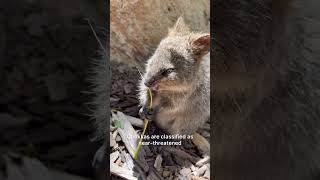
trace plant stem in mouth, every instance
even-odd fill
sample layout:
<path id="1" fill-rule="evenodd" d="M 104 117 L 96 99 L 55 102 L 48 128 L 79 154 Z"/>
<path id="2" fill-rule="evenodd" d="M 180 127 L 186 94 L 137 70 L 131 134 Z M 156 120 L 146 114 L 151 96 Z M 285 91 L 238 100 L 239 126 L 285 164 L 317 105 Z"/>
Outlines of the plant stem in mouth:
<path id="1" fill-rule="evenodd" d="M 149 120 L 145 118 L 144 121 L 144 126 L 143 131 L 141 135 L 141 137 L 139 141 L 138 145 L 134 153 L 134 157 L 133 157 L 136 161 L 138 154 L 142 141 L 143 138 L 148 124 Z M 149 110 L 153 109 L 152 108 L 152 93 L 150 88 L 148 88 L 148 93 L 150 102 L 149 105 Z"/>

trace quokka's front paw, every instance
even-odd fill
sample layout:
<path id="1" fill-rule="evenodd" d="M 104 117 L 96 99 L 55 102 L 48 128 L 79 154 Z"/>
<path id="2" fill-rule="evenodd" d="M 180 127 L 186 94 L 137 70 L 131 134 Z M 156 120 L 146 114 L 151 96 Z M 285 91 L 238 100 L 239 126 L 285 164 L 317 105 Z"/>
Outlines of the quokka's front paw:
<path id="1" fill-rule="evenodd" d="M 194 132 L 192 141 L 202 153 L 204 155 L 209 155 L 210 151 L 210 145 L 208 141 L 208 140 L 198 133 L 195 133 Z"/>
<path id="2" fill-rule="evenodd" d="M 150 109 L 146 107 L 142 107 L 141 109 L 140 107 L 139 114 L 140 118 L 143 119 L 147 119 L 151 120 L 152 119 L 153 111 L 154 110 L 150 110 Z"/>

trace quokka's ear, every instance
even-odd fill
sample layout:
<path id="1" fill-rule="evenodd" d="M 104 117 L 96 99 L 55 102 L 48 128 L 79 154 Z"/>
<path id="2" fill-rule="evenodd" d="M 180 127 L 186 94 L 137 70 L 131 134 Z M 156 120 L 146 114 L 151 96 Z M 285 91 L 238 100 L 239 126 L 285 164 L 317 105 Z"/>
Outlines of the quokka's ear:
<path id="1" fill-rule="evenodd" d="M 180 16 L 173 27 L 169 29 L 169 33 L 168 36 L 181 36 L 186 35 L 190 33 L 190 29 L 189 28 L 186 24 L 182 16 Z"/>
<path id="2" fill-rule="evenodd" d="M 200 59 L 205 55 L 210 52 L 210 34 L 200 34 L 202 35 L 198 35 L 192 39 L 191 44 L 191 49 L 194 56 L 198 59 Z"/>

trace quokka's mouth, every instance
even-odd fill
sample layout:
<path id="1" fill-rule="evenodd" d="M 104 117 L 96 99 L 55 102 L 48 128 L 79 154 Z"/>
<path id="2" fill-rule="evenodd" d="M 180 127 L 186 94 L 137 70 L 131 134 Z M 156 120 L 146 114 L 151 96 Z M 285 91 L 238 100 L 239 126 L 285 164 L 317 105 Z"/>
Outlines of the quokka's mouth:
<path id="1" fill-rule="evenodd" d="M 149 88 L 153 91 L 158 91 L 159 89 L 159 85 L 155 84 L 157 85 L 155 85 Z"/>

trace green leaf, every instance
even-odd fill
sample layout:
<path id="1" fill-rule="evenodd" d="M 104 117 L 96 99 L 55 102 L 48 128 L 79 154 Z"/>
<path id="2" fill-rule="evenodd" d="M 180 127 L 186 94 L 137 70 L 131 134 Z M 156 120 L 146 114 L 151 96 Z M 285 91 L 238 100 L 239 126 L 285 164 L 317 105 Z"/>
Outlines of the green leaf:
<path id="1" fill-rule="evenodd" d="M 124 127 L 122 126 L 124 126 L 122 121 L 118 120 L 116 120 L 114 121 L 114 125 L 116 128 L 120 128 L 123 129 Z"/>

